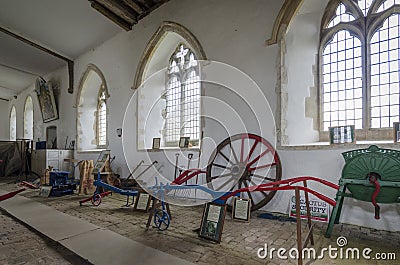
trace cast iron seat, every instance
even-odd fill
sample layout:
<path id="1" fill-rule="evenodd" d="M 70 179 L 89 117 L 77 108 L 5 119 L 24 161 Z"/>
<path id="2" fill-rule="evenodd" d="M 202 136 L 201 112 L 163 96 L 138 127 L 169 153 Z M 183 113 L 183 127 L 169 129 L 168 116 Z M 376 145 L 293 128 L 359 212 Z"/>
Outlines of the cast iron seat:
<path id="1" fill-rule="evenodd" d="M 378 203 L 400 203 L 400 151 L 389 149 L 382 149 L 372 144 L 368 149 L 358 149 L 342 153 L 346 163 L 342 171 L 342 176 L 339 182 L 339 188 L 335 198 L 337 203 L 332 212 L 328 227 L 326 233 L 326 237 L 330 237 L 332 232 L 334 223 L 339 223 L 340 216 L 344 198 L 351 197 L 363 201 L 372 202 L 375 208 L 375 220 L 380 218 L 379 207 Z"/>

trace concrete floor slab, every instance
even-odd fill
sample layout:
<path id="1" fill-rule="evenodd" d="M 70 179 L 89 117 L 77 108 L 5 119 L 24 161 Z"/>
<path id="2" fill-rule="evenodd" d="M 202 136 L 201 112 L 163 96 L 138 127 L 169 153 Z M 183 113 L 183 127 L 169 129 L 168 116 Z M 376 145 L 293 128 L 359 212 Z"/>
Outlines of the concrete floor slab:
<path id="1" fill-rule="evenodd" d="M 11 199 L 0 202 L 0 207 L 8 213 L 49 238 L 57 242 L 78 255 L 82 258 L 94 264 L 130 264 L 138 261 L 142 264 L 173 264 L 177 265 L 192 264 L 192 263 L 134 241 L 116 233 L 93 224 L 86 221 L 60 212 L 55 209 L 20 195 L 17 195 Z M 0 189 L 0 195 L 8 193 Z"/>
<path id="2" fill-rule="evenodd" d="M 94 264 L 104 265 L 115 264 L 144 264 L 148 265 L 171 264 L 177 265 L 192 264 L 192 263 L 166 253 L 160 251 L 129 239 L 125 237 L 108 230 L 96 230 L 60 241 L 62 245 L 82 257 L 88 257 L 88 261 Z"/>
<path id="3" fill-rule="evenodd" d="M 47 206 L 36 202 L 25 197 L 17 195 L 11 199 L 0 202 L 0 206 L 10 214 L 17 218 L 22 222 L 27 224 L 39 232 L 56 241 L 90 231 L 101 228 L 97 226 L 75 217 L 70 216 Z"/>

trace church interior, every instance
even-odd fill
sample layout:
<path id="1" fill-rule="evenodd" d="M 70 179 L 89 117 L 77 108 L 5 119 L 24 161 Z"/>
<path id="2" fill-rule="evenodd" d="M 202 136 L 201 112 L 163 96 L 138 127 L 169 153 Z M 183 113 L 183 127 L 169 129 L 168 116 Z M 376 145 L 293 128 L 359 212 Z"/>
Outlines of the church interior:
<path id="1" fill-rule="evenodd" d="M 399 264 L 400 254 L 400 0 L 68 0 L 46 0 L 26 1 L 0 0 L 0 167 L 0 264 L 347 264 Z"/>

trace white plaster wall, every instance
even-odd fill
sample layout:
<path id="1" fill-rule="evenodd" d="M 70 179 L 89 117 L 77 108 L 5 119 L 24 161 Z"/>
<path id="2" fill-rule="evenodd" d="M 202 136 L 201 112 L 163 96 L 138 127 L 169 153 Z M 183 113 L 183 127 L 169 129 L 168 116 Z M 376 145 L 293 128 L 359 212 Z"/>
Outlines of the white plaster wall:
<path id="1" fill-rule="evenodd" d="M 0 140 L 9 140 L 9 118 L 10 114 L 9 107 L 9 103 L 8 101 L 0 100 Z"/>
<path id="2" fill-rule="evenodd" d="M 315 81 L 315 74 L 312 67 L 316 67 L 319 44 L 319 39 L 320 25 L 323 13 L 328 0 L 306 0 L 300 9 L 298 14 L 292 21 L 285 37 L 286 51 L 284 57 L 284 62 L 287 75 L 287 83 L 282 85 L 282 89 L 288 93 L 287 111 L 285 116 L 287 123 L 286 135 L 288 135 L 288 144 L 291 145 L 305 144 L 319 141 L 319 134 L 313 127 L 313 119 L 305 116 L 305 98 L 310 97 L 310 88 L 318 85 Z"/>

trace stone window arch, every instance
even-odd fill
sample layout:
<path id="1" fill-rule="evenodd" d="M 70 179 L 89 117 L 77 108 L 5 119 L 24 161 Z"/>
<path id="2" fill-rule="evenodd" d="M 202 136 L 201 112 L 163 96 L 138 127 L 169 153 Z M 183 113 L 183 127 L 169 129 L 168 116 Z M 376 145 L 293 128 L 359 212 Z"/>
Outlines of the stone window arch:
<path id="1" fill-rule="evenodd" d="M 93 64 L 89 64 L 81 78 L 77 98 L 77 147 L 79 152 L 104 149 L 108 147 L 107 130 L 107 116 L 108 114 L 106 102 L 109 97 L 106 81 L 103 74 L 98 67 Z"/>
<path id="2" fill-rule="evenodd" d="M 200 75 L 197 64 L 198 60 L 206 60 L 205 54 L 199 42 L 191 32 L 181 25 L 173 22 L 163 22 L 149 42 L 143 54 L 137 69 L 134 81 L 133 88 L 138 89 L 138 113 L 137 140 L 139 149 L 147 149 L 152 147 L 152 138 L 161 138 L 161 148 L 168 147 L 178 147 L 180 136 L 190 137 L 190 146 L 199 147 L 202 127 L 201 120 L 201 104 L 200 100 L 201 88 Z"/>
<path id="3" fill-rule="evenodd" d="M 9 135 L 10 141 L 15 141 L 17 137 L 17 124 L 16 111 L 16 107 L 13 105 L 12 105 L 10 113 L 10 122 L 9 120 L 10 126 L 9 131 L 10 137 Z"/>
<path id="4" fill-rule="evenodd" d="M 31 96 L 27 96 L 24 107 L 24 129 L 23 138 L 32 140 L 34 135 L 33 124 L 34 126 L 34 120 L 33 103 L 32 98 Z"/>

